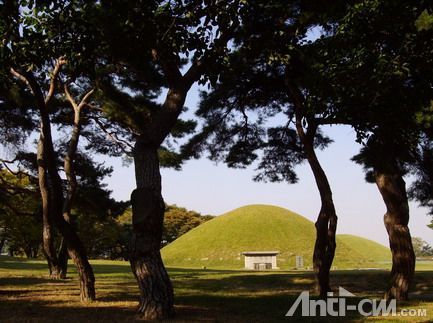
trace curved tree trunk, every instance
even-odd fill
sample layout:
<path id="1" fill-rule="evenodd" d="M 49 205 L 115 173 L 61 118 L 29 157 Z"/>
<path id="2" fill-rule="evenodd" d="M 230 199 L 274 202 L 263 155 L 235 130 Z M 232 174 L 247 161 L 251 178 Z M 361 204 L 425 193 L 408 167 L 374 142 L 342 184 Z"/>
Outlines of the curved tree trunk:
<path id="1" fill-rule="evenodd" d="M 61 180 L 57 172 L 52 173 L 55 178 L 53 181 L 53 185 L 54 189 L 52 194 L 53 196 L 51 201 L 52 207 L 51 207 L 54 220 L 56 226 L 64 240 L 65 240 L 69 256 L 73 261 L 76 266 L 80 282 L 80 297 L 81 301 L 91 301 L 95 299 L 95 289 L 94 285 L 95 279 L 92 268 L 87 257 L 86 251 L 77 233 L 70 223 L 66 221 L 63 215 L 63 195 L 61 181 Z"/>
<path id="2" fill-rule="evenodd" d="M 160 250 L 165 206 L 161 193 L 161 180 L 157 148 L 146 142 L 143 138 L 139 138 L 134 148 L 134 156 L 137 188 L 132 192 L 131 199 L 132 207 L 133 233 L 130 262 L 132 270 L 137 281 L 140 291 L 139 312 L 145 320 L 159 320 L 173 316 L 173 306 L 174 298 L 172 285 L 161 258 Z"/>
<path id="3" fill-rule="evenodd" d="M 41 195 L 42 203 L 43 233 L 42 231 L 43 250 L 49 269 L 50 278 L 54 279 L 58 279 L 62 278 L 60 265 L 57 256 L 54 244 L 53 219 L 51 217 L 51 213 L 50 196 L 51 192 L 49 187 L 46 166 L 44 159 L 44 147 L 43 136 L 41 135 L 38 142 L 37 154 L 38 174 L 39 187 Z"/>
<path id="4" fill-rule="evenodd" d="M 409 218 L 409 209 L 405 183 L 401 175 L 397 171 L 390 174 L 375 170 L 375 177 L 376 183 L 386 205 L 387 211 L 384 216 L 384 223 L 389 236 L 389 242 L 392 255 L 392 265 L 390 287 L 384 298 L 402 300 L 407 300 L 409 287 L 414 275 L 415 265 L 415 256 L 412 244 L 412 240 L 408 226 Z"/>
<path id="5" fill-rule="evenodd" d="M 95 277 L 91 266 L 87 258 L 86 252 L 77 234 L 72 228 L 69 223 L 65 222 L 63 225 L 63 235 L 66 236 L 68 253 L 70 257 L 73 261 L 76 266 L 79 275 L 80 285 L 80 300 L 84 302 L 88 302 L 92 301 L 96 299 L 95 284 Z"/>
<path id="6" fill-rule="evenodd" d="M 334 259 L 336 246 L 336 239 L 337 217 L 332 197 L 332 192 L 327 177 L 320 164 L 314 151 L 312 140 L 304 145 L 304 149 L 306 153 L 309 164 L 314 176 L 321 198 L 321 209 L 315 224 L 316 230 L 316 238 L 313 256 L 313 265 L 316 276 L 316 285 L 319 295 L 323 298 L 327 297 L 327 293 L 331 291 L 330 284 L 330 270 Z"/>
<path id="7" fill-rule="evenodd" d="M 313 265 L 316 276 L 316 288 L 321 298 L 325 298 L 330 290 L 330 271 L 335 254 L 336 242 L 337 217 L 332 196 L 332 191 L 325 173 L 321 166 L 314 149 L 314 141 L 317 131 L 318 124 L 313 120 L 310 120 L 306 117 L 303 93 L 291 81 L 287 74 L 286 84 L 289 90 L 289 94 L 293 102 L 295 110 L 295 123 L 297 132 L 301 142 L 309 164 L 314 176 L 321 200 L 321 209 L 315 224 L 316 230 L 316 238 L 313 256 Z M 307 121 L 307 131 L 304 130 L 303 121 Z"/>
<path id="8" fill-rule="evenodd" d="M 63 212 L 63 201 L 64 201 L 62 189 L 62 182 L 56 170 L 51 173 L 54 178 L 53 185 L 55 187 L 52 204 L 53 213 L 55 216 L 55 224 L 65 241 L 69 256 L 73 261 L 76 266 L 80 281 L 80 297 L 81 301 L 91 301 L 95 299 L 95 289 L 94 285 L 95 279 L 93 270 L 88 260 L 86 251 L 77 233 L 71 224 L 65 218 Z"/>
<path id="9" fill-rule="evenodd" d="M 63 207 L 62 211 L 64 220 L 71 227 L 70 220 L 72 206 L 75 198 L 76 192 L 78 186 L 75 173 L 75 167 L 74 162 L 76 158 L 76 153 L 78 148 L 78 144 L 81 132 L 82 120 L 81 115 L 81 111 L 87 100 L 94 91 L 92 90 L 86 93 L 78 106 L 69 91 L 66 84 L 64 88 L 66 96 L 72 106 L 74 113 L 74 123 L 66 155 L 64 159 L 64 169 L 67 179 L 67 189 L 66 196 L 63 201 Z M 95 298 L 93 270 L 87 262 L 82 260 L 79 262 L 81 263 L 80 268 L 84 268 L 85 272 L 80 272 L 81 288 L 82 292 L 81 296 L 82 300 L 93 299 Z M 68 244 L 66 239 L 62 238 L 58 257 L 62 275 L 66 277 L 68 261 Z M 79 247 L 84 250 L 83 246 Z"/>

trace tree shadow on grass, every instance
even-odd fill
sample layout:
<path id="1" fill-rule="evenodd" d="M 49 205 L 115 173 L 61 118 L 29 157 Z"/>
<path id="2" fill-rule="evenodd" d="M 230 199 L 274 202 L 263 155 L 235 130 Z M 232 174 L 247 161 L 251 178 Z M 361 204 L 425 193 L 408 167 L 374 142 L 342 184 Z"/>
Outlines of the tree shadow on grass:
<path id="1" fill-rule="evenodd" d="M 130 267 L 126 265 L 122 265 L 104 264 L 94 264 L 96 263 L 92 264 L 92 268 L 94 269 L 95 274 L 131 274 L 132 276 L 132 272 Z"/>
<path id="2" fill-rule="evenodd" d="M 287 322 L 351 322 L 359 320 L 359 316 L 350 316 L 336 319 L 324 318 L 303 318 L 298 310 L 293 317 L 285 317 L 286 312 L 294 301 L 294 297 L 276 296 L 247 297 L 243 296 L 215 296 L 209 294 L 205 295 L 176 296 L 176 316 L 169 322 Z M 96 305 L 70 305 L 65 306 L 64 302 L 15 299 L 1 301 L 0 308 L 0 322 L 7 322 L 134 322 L 139 320 L 135 313 L 136 307 L 132 306 L 124 307 L 98 301 Z"/>
<path id="3" fill-rule="evenodd" d="M 188 279 L 174 279 L 174 283 L 175 287 L 184 290 L 199 290 L 206 293 L 215 292 L 231 292 L 235 293 L 242 292 L 268 292 L 291 291 L 291 293 L 298 292 L 304 290 L 310 290 L 313 288 L 314 280 L 313 276 L 307 276 L 298 274 L 262 274 L 256 274 L 233 276 L 212 278 L 212 276 L 206 276 L 188 277 Z"/>
<path id="4" fill-rule="evenodd" d="M 363 318 L 360 314 L 353 312 L 347 313 L 346 317 L 322 317 L 318 316 L 314 317 L 303 317 L 300 305 L 293 316 L 285 316 L 291 306 L 296 300 L 296 296 L 278 295 L 272 295 L 256 297 L 252 296 L 218 296 L 208 295 L 204 296 L 192 295 L 188 296 L 180 296 L 176 298 L 178 306 L 176 319 L 180 321 L 193 321 L 201 319 L 197 315 L 204 317 L 210 318 L 215 322 L 319 322 L 357 322 Z M 356 302 L 355 298 L 352 302 Z"/>
<path id="5" fill-rule="evenodd" d="M 129 283 L 123 284 L 117 284 L 114 286 L 107 286 L 107 288 L 102 287 L 97 289 L 97 301 L 100 302 L 120 302 L 118 301 L 125 302 L 133 302 L 138 301 L 139 291 L 137 285 Z"/>
<path id="6" fill-rule="evenodd" d="M 31 301 L 17 300 L 3 300 L 0 305 L 0 322 L 77 322 L 132 322 L 136 321 L 134 309 L 117 306 L 96 307 L 92 306 L 65 306 L 61 303 L 57 303 L 52 301 L 48 302 L 36 300 Z"/>
<path id="7" fill-rule="evenodd" d="M 248 271 L 240 269 L 236 270 L 237 269 L 216 269 L 208 268 L 204 269 L 196 268 L 191 268 L 171 267 L 166 267 L 170 274 L 171 273 L 177 273 L 175 272 L 184 273 L 206 273 L 208 272 L 213 273 L 211 272 L 220 273 L 243 273 L 248 272 Z"/>
<path id="8" fill-rule="evenodd" d="M 17 286 L 23 286 L 49 284 L 69 284 L 73 281 L 71 279 L 55 280 L 50 279 L 46 278 L 36 277 L 0 277 L 0 286 L 10 285 Z"/>
<path id="9" fill-rule="evenodd" d="M 212 319 L 216 322 L 285 322 L 289 320 L 293 322 L 346 322 L 359 321 L 362 317 L 356 313 L 348 313 L 349 315 L 343 318 L 321 317 L 302 317 L 301 308 L 291 317 L 285 317 L 286 313 L 302 291 L 312 292 L 314 287 L 314 275 L 296 274 L 289 274 L 261 273 L 252 275 L 230 276 L 217 279 L 203 277 L 196 279 L 178 280 L 174 281 L 175 288 L 181 292 L 176 295 L 177 313 L 177 319 L 186 321 L 199 319 L 198 315 Z"/>
<path id="10" fill-rule="evenodd" d="M 293 317 L 284 317 L 286 313 L 302 291 L 310 291 L 310 299 L 317 299 L 314 295 L 314 276 L 310 274 L 278 274 L 272 273 L 266 274 L 262 273 L 253 275 L 230 276 L 217 279 L 204 276 L 196 279 L 174 280 L 175 287 L 179 292 L 176 297 L 176 303 L 179 307 L 179 319 L 187 319 L 196 312 L 212 317 L 217 321 L 240 322 L 277 322 L 290 320 L 296 322 L 360 322 L 366 319 L 356 311 L 346 311 L 346 317 L 302 317 L 299 308 Z M 338 272 L 333 275 L 334 291 L 336 293 L 340 285 L 357 295 L 357 297 L 346 298 L 347 304 L 357 305 L 364 298 L 381 299 L 388 284 L 389 272 L 385 271 L 377 272 L 367 271 L 363 272 Z M 414 293 L 410 302 L 402 302 L 398 305 L 404 307 L 416 307 L 418 302 L 427 299 L 432 300 L 433 281 L 429 272 L 416 275 L 414 290 L 423 292 L 419 294 Z M 362 308 L 369 312 L 368 304 Z"/>

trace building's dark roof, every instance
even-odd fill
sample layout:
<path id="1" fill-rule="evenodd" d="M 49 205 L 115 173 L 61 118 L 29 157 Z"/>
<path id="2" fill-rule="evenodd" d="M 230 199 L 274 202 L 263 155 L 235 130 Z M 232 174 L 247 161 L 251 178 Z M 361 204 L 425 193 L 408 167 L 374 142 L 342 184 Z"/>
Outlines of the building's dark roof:
<path id="1" fill-rule="evenodd" d="M 242 252 L 242 255 L 247 256 L 262 256 L 271 255 L 275 255 L 279 254 L 279 251 L 245 251 L 247 252 Z"/>

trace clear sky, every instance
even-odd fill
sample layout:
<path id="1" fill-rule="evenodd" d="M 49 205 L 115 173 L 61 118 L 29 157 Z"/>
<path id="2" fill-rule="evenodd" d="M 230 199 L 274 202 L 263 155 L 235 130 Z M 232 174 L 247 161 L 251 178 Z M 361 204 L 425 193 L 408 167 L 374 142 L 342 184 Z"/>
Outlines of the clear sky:
<path id="1" fill-rule="evenodd" d="M 320 201 L 315 182 L 307 163 L 296 168 L 300 180 L 298 184 L 276 183 L 257 183 L 252 181 L 254 169 L 229 169 L 223 164 L 216 164 L 206 159 L 188 161 L 180 172 L 163 168 L 162 175 L 163 197 L 168 204 L 176 204 L 206 214 L 219 215 L 241 206 L 249 204 L 269 204 L 283 207 L 298 213 L 314 222 L 320 209 Z M 387 235 L 383 222 L 385 207 L 376 186 L 365 182 L 362 168 L 349 159 L 358 152 L 360 147 L 355 141 L 355 133 L 350 127 L 344 126 L 323 127 L 323 131 L 335 141 L 326 150 L 318 152 L 318 156 L 328 176 L 332 189 L 338 217 L 337 233 L 355 234 L 388 245 Z M 134 166 L 123 167 L 120 159 L 109 159 L 106 163 L 114 166 L 114 174 L 106 180 L 115 198 L 127 200 L 135 187 Z M 411 235 L 423 238 L 433 246 L 433 231 L 427 227 L 431 219 L 426 209 L 417 207 L 416 203 L 410 203 L 411 218 L 410 225 Z M 198 101 L 198 90 L 195 86 L 189 93 L 186 104 L 193 113 Z"/>

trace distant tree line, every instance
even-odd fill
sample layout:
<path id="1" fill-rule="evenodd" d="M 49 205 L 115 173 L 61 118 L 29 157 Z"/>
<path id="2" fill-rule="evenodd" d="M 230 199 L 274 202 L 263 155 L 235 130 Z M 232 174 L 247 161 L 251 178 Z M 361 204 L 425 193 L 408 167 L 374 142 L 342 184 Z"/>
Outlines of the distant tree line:
<path id="1" fill-rule="evenodd" d="M 433 247 L 421 238 L 417 237 L 413 237 L 412 240 L 414 251 L 416 257 L 432 257 L 433 255 Z"/>
<path id="2" fill-rule="evenodd" d="M 123 202 L 115 202 L 112 209 L 104 208 L 110 203 L 87 205 L 83 201 L 76 202 L 76 207 L 72 210 L 74 227 L 87 250 L 88 256 L 93 259 L 117 259 L 128 260 L 132 233 L 132 211 L 128 204 Z M 18 255 L 25 256 L 29 258 L 37 258 L 43 256 L 42 239 L 41 233 L 43 228 L 41 211 L 37 194 L 37 189 L 28 183 L 28 177 L 15 176 L 7 171 L 2 171 L 3 184 L 8 183 L 10 188 L 31 190 L 35 194 L 18 194 L 2 203 L 0 207 L 0 251 L 11 256 Z M 213 218 L 211 215 L 205 215 L 174 205 L 166 205 L 163 227 L 163 238 L 161 244 L 161 248 L 170 243 L 197 226 Z M 61 235 L 55 234 L 55 241 L 61 240 Z"/>
<path id="3" fill-rule="evenodd" d="M 313 264 L 319 297 L 325 298 L 330 290 L 330 273 L 336 249 L 337 212 L 329 179 L 317 155 L 317 150 L 324 149 L 332 142 L 321 130 L 328 125 L 352 126 L 363 149 L 352 159 L 364 167 L 367 180 L 376 184 L 386 207 L 384 219 L 393 260 L 389 287 L 384 297 L 405 300 L 414 276 L 415 254 L 410 233 L 408 199 L 412 198 L 432 210 L 432 125 L 433 97 L 433 6 L 431 1 L 385 0 L 318 1 L 243 0 L 131 1 L 46 1 L 6 0 L 0 2 L 0 132 L 2 145 L 12 158 L 2 158 L 1 170 L 1 234 L 12 234 L 10 228 L 15 226 L 28 230 L 20 248 L 28 255 L 35 255 L 34 244 L 40 241 L 52 280 L 66 278 L 68 256 L 72 259 L 79 275 L 81 301 L 90 301 L 96 298 L 94 273 L 88 259 L 101 249 L 116 250 L 111 237 L 118 234 L 114 227 L 127 205 L 112 200 L 101 180 L 113 171 L 95 160 L 96 155 L 134 160 L 136 188 L 131 195 L 132 220 L 122 238 L 129 243 L 128 258 L 140 291 L 139 312 L 145 320 L 163 319 L 173 315 L 174 299 L 172 284 L 161 258 L 160 247 L 203 219 L 195 215 L 185 218 L 172 209 L 167 219 L 171 225 L 163 226 L 166 206 L 162 196 L 160 167 L 181 168 L 183 161 L 205 155 L 235 168 L 258 166 L 255 180 L 297 182 L 296 166 L 307 161 L 316 182 L 321 204 L 317 219 Z M 182 120 L 186 96 L 195 82 L 209 87 L 203 92 L 194 120 Z M 415 179 L 413 185 L 407 189 L 404 177 L 410 173 Z M 94 246 L 86 246 L 86 237 L 98 238 Z M 178 183 L 179 190 L 188 183 Z"/>

